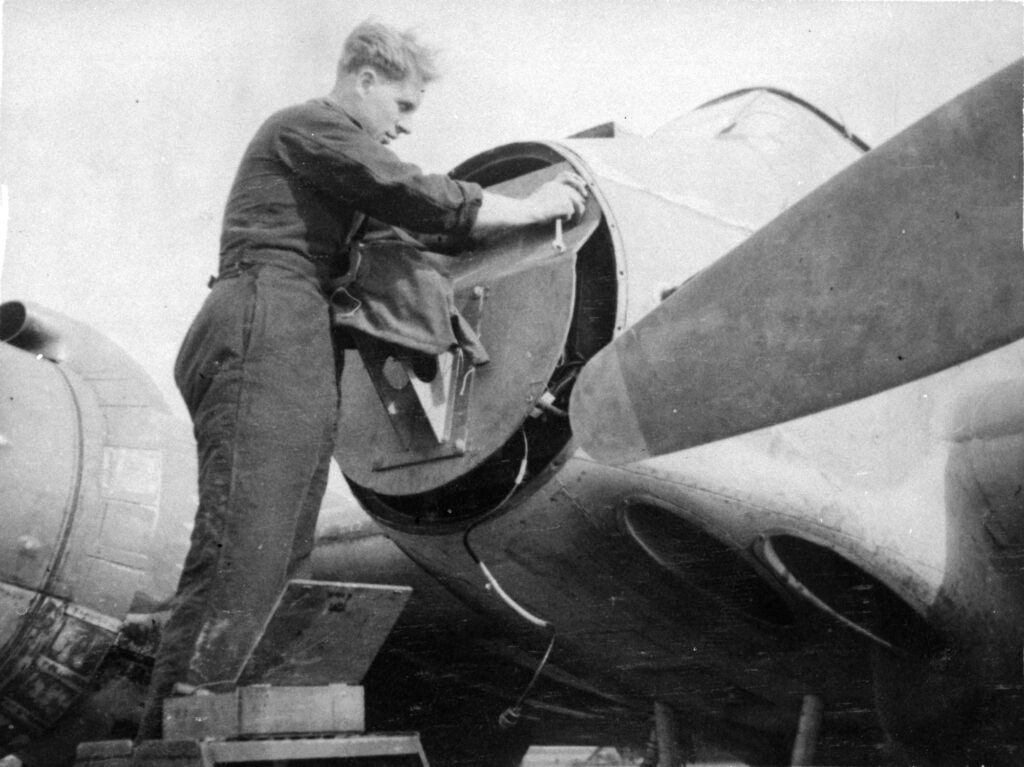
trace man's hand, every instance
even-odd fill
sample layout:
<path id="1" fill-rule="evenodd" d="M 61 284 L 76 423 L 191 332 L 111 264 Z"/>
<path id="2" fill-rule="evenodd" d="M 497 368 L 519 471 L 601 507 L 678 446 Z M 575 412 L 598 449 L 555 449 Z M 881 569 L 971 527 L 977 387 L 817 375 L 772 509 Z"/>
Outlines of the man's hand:
<path id="1" fill-rule="evenodd" d="M 544 184 L 527 199 L 536 206 L 538 222 L 544 222 L 560 218 L 567 220 L 583 217 L 588 192 L 586 182 L 576 173 L 563 171 L 553 180 Z"/>
<path id="2" fill-rule="evenodd" d="M 586 182 L 578 174 L 564 170 L 553 180 L 544 184 L 526 199 L 514 199 L 485 191 L 482 204 L 470 235 L 482 236 L 507 229 L 552 221 L 556 219 L 569 220 L 583 216 L 588 192 Z"/>

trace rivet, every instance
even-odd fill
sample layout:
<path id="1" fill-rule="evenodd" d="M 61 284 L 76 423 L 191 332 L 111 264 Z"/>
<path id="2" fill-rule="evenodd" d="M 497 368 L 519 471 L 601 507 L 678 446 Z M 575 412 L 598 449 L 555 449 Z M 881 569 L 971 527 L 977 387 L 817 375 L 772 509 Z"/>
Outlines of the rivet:
<path id="1" fill-rule="evenodd" d="M 35 537 L 28 535 L 23 535 L 18 538 L 18 547 L 21 552 L 28 554 L 33 554 L 42 548 L 42 543 Z"/>

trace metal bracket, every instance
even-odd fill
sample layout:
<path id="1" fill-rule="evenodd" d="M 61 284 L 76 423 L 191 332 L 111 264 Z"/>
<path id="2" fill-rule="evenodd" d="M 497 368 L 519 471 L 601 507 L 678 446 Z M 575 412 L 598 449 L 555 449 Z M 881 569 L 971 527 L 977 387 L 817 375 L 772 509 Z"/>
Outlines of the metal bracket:
<path id="1" fill-rule="evenodd" d="M 434 357 L 396 354 L 396 347 L 362 335 L 356 341 L 362 361 L 395 432 L 405 449 L 401 452 L 377 455 L 373 463 L 373 471 L 381 471 L 441 459 L 462 456 L 468 452 L 469 410 L 476 369 L 458 349 Z M 462 311 L 463 317 L 475 331 L 479 331 L 486 291 L 482 286 L 476 286 Z"/>

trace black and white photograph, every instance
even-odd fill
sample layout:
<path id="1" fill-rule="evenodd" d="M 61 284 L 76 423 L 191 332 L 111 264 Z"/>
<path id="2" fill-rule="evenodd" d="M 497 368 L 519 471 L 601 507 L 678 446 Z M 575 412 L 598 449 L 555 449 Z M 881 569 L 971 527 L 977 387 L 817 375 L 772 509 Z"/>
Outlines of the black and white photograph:
<path id="1" fill-rule="evenodd" d="M 1017 0 L 0 0 L 0 767 L 644 767 L 804 765 L 927 767 L 1024 764 L 1024 5 Z"/>

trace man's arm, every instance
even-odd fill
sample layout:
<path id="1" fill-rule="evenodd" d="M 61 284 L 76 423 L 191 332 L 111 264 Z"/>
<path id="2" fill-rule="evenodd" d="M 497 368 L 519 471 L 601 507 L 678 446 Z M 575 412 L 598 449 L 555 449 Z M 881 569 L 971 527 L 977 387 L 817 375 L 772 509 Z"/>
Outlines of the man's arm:
<path id="1" fill-rule="evenodd" d="M 425 174 L 415 165 L 401 161 L 390 149 L 370 139 L 368 134 L 349 120 L 341 119 L 332 111 L 312 106 L 289 115 L 289 120 L 277 127 L 276 143 L 279 158 L 289 170 L 339 201 L 380 221 L 422 233 L 443 233 L 481 237 L 508 229 L 581 215 L 585 206 L 586 184 L 576 172 L 564 171 L 523 200 L 485 192 L 475 183 L 456 181 L 441 174 Z"/>
<path id="2" fill-rule="evenodd" d="M 415 164 L 404 162 L 388 148 L 372 139 L 363 129 L 335 111 L 312 102 L 284 114 L 279 123 L 273 126 L 274 158 L 298 178 L 344 206 L 361 212 L 381 222 L 420 233 L 463 235 L 468 234 L 481 204 L 482 190 L 478 184 L 454 180 L 444 174 L 425 174 Z"/>
<path id="3" fill-rule="evenodd" d="M 552 221 L 559 218 L 569 219 L 583 215 L 587 190 L 584 180 L 575 173 L 563 172 L 555 179 L 543 185 L 527 198 L 519 199 L 507 197 L 484 191 L 482 203 L 470 232 L 471 236 L 483 236 L 507 229 Z"/>

